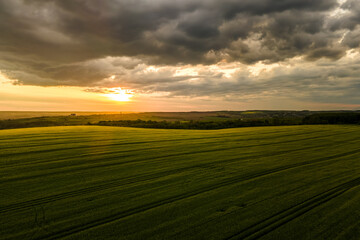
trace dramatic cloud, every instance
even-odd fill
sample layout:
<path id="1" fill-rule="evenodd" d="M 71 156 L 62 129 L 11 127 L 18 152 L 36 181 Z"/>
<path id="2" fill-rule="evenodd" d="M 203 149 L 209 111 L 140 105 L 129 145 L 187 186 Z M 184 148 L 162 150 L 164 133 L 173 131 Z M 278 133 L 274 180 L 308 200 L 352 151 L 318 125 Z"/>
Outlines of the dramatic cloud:
<path id="1" fill-rule="evenodd" d="M 118 87 L 132 88 L 139 92 L 162 92 L 167 96 L 221 96 L 225 98 L 249 98 L 255 94 L 298 94 L 300 98 L 310 98 L 324 101 L 332 96 L 342 102 L 359 102 L 354 89 L 359 90 L 359 59 L 357 54 L 360 43 L 360 2 L 356 0 L 339 1 L 333 0 L 241 0 L 183 0 L 179 1 L 159 0 L 47 0 L 0 0 L 0 71 L 18 84 L 46 86 L 79 86 L 91 89 Z"/>

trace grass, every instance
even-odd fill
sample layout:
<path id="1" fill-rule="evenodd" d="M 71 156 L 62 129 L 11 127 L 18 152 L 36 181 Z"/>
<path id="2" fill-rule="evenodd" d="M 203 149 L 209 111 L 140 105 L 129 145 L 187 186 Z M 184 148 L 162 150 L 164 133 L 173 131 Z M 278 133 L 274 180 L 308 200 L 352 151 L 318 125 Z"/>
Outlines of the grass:
<path id="1" fill-rule="evenodd" d="M 347 125 L 307 126 L 260 127 L 204 131 L 196 130 L 135 129 L 129 128 L 86 126 L 0 130 L 0 239 L 247 239 L 360 239 L 358 220 L 360 205 L 360 126 Z"/>

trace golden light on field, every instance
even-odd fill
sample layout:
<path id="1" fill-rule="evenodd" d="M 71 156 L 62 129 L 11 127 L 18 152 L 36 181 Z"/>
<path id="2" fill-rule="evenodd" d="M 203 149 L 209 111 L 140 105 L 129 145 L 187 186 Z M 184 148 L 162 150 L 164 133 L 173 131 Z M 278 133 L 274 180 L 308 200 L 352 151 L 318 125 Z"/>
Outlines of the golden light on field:
<path id="1" fill-rule="evenodd" d="M 133 96 L 133 92 L 130 90 L 126 90 L 119 88 L 112 88 L 108 91 L 111 92 L 104 95 L 106 96 L 112 100 L 116 101 L 125 102 L 130 101 Z"/>

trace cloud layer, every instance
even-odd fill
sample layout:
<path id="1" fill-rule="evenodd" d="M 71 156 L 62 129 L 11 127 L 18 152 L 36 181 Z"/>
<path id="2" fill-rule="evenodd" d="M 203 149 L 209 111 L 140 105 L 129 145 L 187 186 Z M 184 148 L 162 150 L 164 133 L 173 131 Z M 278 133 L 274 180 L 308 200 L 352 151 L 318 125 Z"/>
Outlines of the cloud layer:
<path id="1" fill-rule="evenodd" d="M 303 97 L 309 97 L 327 102 L 331 98 L 354 103 L 360 100 L 350 93 L 355 89 L 359 90 L 359 61 L 357 53 L 360 45 L 360 2 L 356 0 L 339 1 L 333 0 L 244 0 L 240 1 L 232 0 L 174 0 L 107 0 L 35 0 L 31 1 L 19 0 L 0 0 L 0 71 L 21 84 L 45 86 L 82 86 L 91 90 L 104 87 L 127 87 L 136 89 L 140 92 L 162 92 L 172 96 L 221 96 L 235 99 L 248 97 L 258 94 L 284 94 L 297 91 Z M 259 74 L 253 73 L 262 69 L 268 69 Z M 338 96 L 331 96 L 336 91 Z"/>

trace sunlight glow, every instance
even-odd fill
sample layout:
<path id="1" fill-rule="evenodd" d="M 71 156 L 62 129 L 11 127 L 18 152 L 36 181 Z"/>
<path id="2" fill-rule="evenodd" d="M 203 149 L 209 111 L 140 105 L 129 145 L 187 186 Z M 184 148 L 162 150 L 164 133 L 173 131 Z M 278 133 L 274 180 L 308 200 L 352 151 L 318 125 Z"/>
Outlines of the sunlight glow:
<path id="1" fill-rule="evenodd" d="M 105 96 L 106 96 L 112 100 L 116 101 L 125 102 L 130 101 L 130 97 L 131 99 L 133 96 L 133 92 L 130 90 L 124 90 L 120 88 L 113 88 L 109 89 L 109 93 L 105 94 Z"/>

